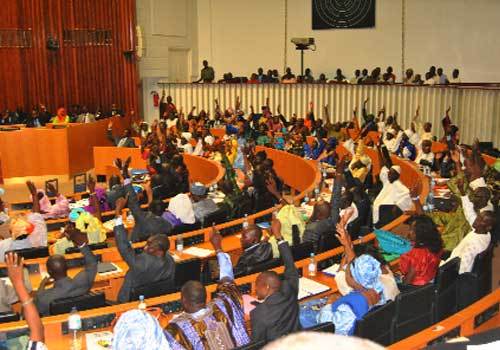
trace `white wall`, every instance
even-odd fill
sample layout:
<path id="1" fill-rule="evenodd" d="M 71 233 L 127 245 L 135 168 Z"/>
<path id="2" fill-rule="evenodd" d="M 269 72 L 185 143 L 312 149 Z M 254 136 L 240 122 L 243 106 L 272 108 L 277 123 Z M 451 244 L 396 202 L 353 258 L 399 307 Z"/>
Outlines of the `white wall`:
<path id="1" fill-rule="evenodd" d="M 157 91 L 161 94 L 161 88 L 157 84 L 159 80 L 169 81 L 169 59 L 172 50 L 188 50 L 186 62 L 188 74 L 192 79 L 198 68 L 198 31 L 197 0 L 136 0 L 137 12 L 137 24 L 141 27 L 144 45 L 143 56 L 139 62 L 139 70 L 142 86 L 142 112 L 145 120 L 150 121 L 158 117 L 159 111 L 153 106 L 152 91 Z"/>
<path id="2" fill-rule="evenodd" d="M 305 67 L 310 67 L 316 77 L 324 71 L 330 78 L 338 67 L 342 68 L 345 75 L 351 76 L 354 69 L 393 66 L 396 76 L 401 80 L 402 62 L 402 10 L 405 3 L 405 68 L 412 67 L 416 72 L 424 74 L 430 65 L 442 66 L 449 75 L 454 67 L 460 68 L 463 81 L 500 81 L 500 0 L 378 0 L 376 4 L 376 28 L 313 31 L 311 25 L 311 0 L 198 0 L 198 24 L 199 52 L 198 61 L 207 58 L 215 69 L 218 79 L 225 72 L 230 71 L 237 75 L 249 75 L 259 67 L 283 69 L 286 61 L 296 73 L 300 68 L 300 54 L 289 41 L 293 37 L 315 37 L 319 49 L 315 52 L 305 52 Z M 287 26 L 285 30 L 285 17 Z"/>

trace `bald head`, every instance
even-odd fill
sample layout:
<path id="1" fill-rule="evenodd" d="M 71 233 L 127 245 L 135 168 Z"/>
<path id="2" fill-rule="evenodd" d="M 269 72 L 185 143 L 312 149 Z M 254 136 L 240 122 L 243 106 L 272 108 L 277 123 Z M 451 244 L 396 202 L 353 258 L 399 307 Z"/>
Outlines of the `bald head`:
<path id="1" fill-rule="evenodd" d="M 187 281 L 183 286 L 181 290 L 181 302 L 183 307 L 185 311 L 189 313 L 193 313 L 205 307 L 206 305 L 206 300 L 207 296 L 205 288 L 201 282 L 197 281 Z"/>
<path id="2" fill-rule="evenodd" d="M 483 234 L 485 234 L 489 232 L 493 229 L 495 225 L 496 219 L 494 212 L 490 211 L 483 211 L 478 214 L 478 215 L 472 226 L 476 233 Z"/>
<path id="3" fill-rule="evenodd" d="M 281 285 L 281 281 L 278 274 L 273 271 L 265 271 L 260 274 L 257 278 L 256 283 L 256 292 L 258 300 L 262 300 L 276 292 L 280 289 Z"/>
<path id="4" fill-rule="evenodd" d="M 60 255 L 54 255 L 49 257 L 46 263 L 47 272 L 54 280 L 58 280 L 66 277 L 67 275 L 67 264 L 65 259 L 64 256 Z"/>
<path id="5" fill-rule="evenodd" d="M 255 244 L 260 242 L 262 237 L 262 230 L 257 226 L 253 224 L 252 224 L 245 228 L 242 232 L 242 233 L 240 241 L 243 248 L 245 249 Z"/>

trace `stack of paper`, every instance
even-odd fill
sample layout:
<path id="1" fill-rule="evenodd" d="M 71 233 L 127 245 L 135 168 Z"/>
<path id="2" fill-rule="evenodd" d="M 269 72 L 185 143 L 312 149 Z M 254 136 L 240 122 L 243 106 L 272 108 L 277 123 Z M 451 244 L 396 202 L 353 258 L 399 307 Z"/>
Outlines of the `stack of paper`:
<path id="1" fill-rule="evenodd" d="M 186 254 L 195 256 L 201 258 L 205 258 L 215 253 L 214 252 L 213 250 L 195 247 L 190 247 L 188 248 L 183 250 L 183 253 Z"/>
<path id="2" fill-rule="evenodd" d="M 303 277 L 301 277 L 299 281 L 299 289 L 298 300 L 301 300 L 307 297 L 313 296 L 327 291 L 331 288 L 327 286 L 310 279 Z"/>

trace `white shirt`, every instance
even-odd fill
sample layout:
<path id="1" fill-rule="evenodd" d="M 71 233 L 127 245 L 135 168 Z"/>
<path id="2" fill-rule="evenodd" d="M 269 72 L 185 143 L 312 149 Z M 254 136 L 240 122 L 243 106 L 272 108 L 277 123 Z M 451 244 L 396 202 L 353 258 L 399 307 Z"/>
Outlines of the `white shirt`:
<path id="1" fill-rule="evenodd" d="M 385 137 L 383 141 L 387 148 L 389 152 L 394 153 L 398 150 L 399 147 L 403 136 L 403 132 L 401 131 L 399 131 L 397 135 L 396 135 L 390 140 L 389 140 L 386 138 Z"/>
<path id="2" fill-rule="evenodd" d="M 384 289 L 383 292 L 386 300 L 395 300 L 397 296 L 400 292 L 398 288 L 397 283 L 391 270 L 387 269 L 389 273 L 380 275 L 379 280 L 382 284 Z M 335 281 L 337 285 L 339 291 L 342 295 L 346 295 L 350 293 L 353 289 L 347 284 L 344 270 L 341 270 L 336 273 L 335 277 Z"/>
<path id="3" fill-rule="evenodd" d="M 462 240 L 453 250 L 448 260 L 448 261 L 458 256 L 461 259 L 459 271 L 459 274 L 471 272 L 473 267 L 474 261 L 476 256 L 486 250 L 490 243 L 491 239 L 490 233 L 484 234 L 478 234 L 473 230 L 466 235 Z"/>
<path id="4" fill-rule="evenodd" d="M 426 80 L 425 80 L 423 84 L 424 85 L 434 85 L 436 84 L 436 80 L 435 82 L 434 78 L 430 78 Z"/>
<path id="5" fill-rule="evenodd" d="M 355 149 L 354 151 L 355 146 L 354 141 L 352 139 L 348 139 L 343 143 L 343 147 L 347 149 L 351 154 L 352 155 L 356 154 L 355 153 Z"/>
<path id="6" fill-rule="evenodd" d="M 458 77 L 456 78 L 452 78 L 448 81 L 451 83 L 457 84 L 461 83 L 461 79 Z"/>
<path id="7" fill-rule="evenodd" d="M 477 217 L 477 214 L 474 208 L 474 206 L 467 195 L 463 196 L 461 196 L 462 206 L 463 211 L 464 215 L 470 226 L 472 226 Z M 487 211 L 492 211 L 493 213 L 494 209 L 493 206 L 491 202 L 487 202 L 489 203 L 484 207 L 480 209 L 480 212 Z"/>
<path id="8" fill-rule="evenodd" d="M 403 211 L 410 210 L 413 206 L 409 190 L 399 179 L 393 182 L 394 183 L 389 182 L 388 177 L 389 169 L 385 166 L 381 169 L 379 177 L 383 185 L 382 189 L 376 198 L 373 205 L 373 222 L 376 223 L 379 221 L 379 207 L 382 205 L 396 205 Z"/>
<path id="9" fill-rule="evenodd" d="M 339 217 L 342 217 L 347 210 L 350 209 L 353 211 L 351 216 L 348 220 L 346 224 L 346 228 L 347 226 L 347 225 L 357 219 L 359 215 L 358 209 L 354 202 L 350 205 L 350 206 L 344 209 L 341 209 L 339 213 Z"/>

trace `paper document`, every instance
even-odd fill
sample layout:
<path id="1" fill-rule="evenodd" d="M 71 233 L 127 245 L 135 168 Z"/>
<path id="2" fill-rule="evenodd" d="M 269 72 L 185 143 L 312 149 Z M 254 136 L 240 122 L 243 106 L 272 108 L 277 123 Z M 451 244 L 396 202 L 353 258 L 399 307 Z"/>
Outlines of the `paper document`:
<path id="1" fill-rule="evenodd" d="M 113 334 L 111 331 L 103 331 L 90 333 L 85 334 L 86 342 L 86 349 L 91 350 L 101 350 L 110 349 L 112 344 Z"/>
<path id="2" fill-rule="evenodd" d="M 326 274 L 331 276 L 335 276 L 338 272 L 340 266 L 339 264 L 335 264 L 331 266 L 324 270 L 321 271 Z"/>
<path id="3" fill-rule="evenodd" d="M 183 250 L 183 253 L 191 255 L 202 258 L 205 258 L 215 253 L 213 252 L 215 251 L 211 250 L 202 248 L 194 247 L 190 247 L 188 248 Z"/>
<path id="4" fill-rule="evenodd" d="M 310 279 L 303 277 L 301 277 L 299 281 L 299 289 L 298 300 L 301 300 L 307 297 L 313 296 L 327 291 L 331 288 L 327 286 Z"/>

